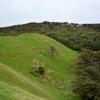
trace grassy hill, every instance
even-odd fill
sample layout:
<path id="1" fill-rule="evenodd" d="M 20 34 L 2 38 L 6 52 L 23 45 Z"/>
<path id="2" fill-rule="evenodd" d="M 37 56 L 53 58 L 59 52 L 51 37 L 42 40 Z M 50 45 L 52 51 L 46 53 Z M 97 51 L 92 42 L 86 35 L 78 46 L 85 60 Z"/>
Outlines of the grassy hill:
<path id="1" fill-rule="evenodd" d="M 5 100 L 34 100 L 45 100 L 43 99 L 52 100 L 78 100 L 78 96 L 75 95 L 72 91 L 73 87 L 72 86 L 71 80 L 72 82 L 75 78 L 75 77 L 73 73 L 73 69 L 71 66 L 77 56 L 77 52 L 73 51 L 70 49 L 61 44 L 54 40 L 46 36 L 38 34 L 33 33 L 29 34 L 25 34 L 17 36 L 0 36 L 0 82 L 0 99 Z M 45 80 L 44 76 L 37 76 L 37 77 L 32 74 L 31 75 L 32 69 L 32 63 L 35 58 L 45 64 L 45 71 L 46 73 L 49 69 L 50 70 L 54 71 L 54 74 L 50 80 Z M 51 46 L 55 47 L 57 51 L 57 55 L 53 57 L 50 56 L 50 46 Z M 63 86 L 65 88 L 61 89 L 60 88 L 55 86 L 54 84 L 58 84 L 60 82 Z M 20 98 L 18 97 L 24 97 L 22 98 L 18 99 Z"/>
<path id="2" fill-rule="evenodd" d="M 0 63 L 0 91 L 1 89 L 0 94 L 1 95 L 4 95 L 2 96 L 8 98 L 7 100 L 9 99 L 10 100 L 9 98 L 11 98 L 15 100 L 17 99 L 20 100 L 24 99 L 22 100 L 28 100 L 26 99 L 30 100 L 33 100 L 33 98 L 36 100 L 45 100 L 45 98 L 49 98 L 53 97 L 51 96 L 44 90 L 39 86 L 38 86 L 36 82 L 33 83 L 30 79 L 23 75 L 19 73 L 7 66 Z M 0 97 L 1 99 L 1 96 Z"/>
<path id="3" fill-rule="evenodd" d="M 87 49 L 96 50 L 94 51 L 100 50 L 100 24 L 80 24 L 74 23 L 62 22 L 64 23 L 58 22 L 50 22 L 44 21 L 46 22 L 36 23 L 37 22 L 28 23 L 20 25 L 15 25 L 7 27 L 4 27 L 0 28 L 0 36 L 4 36 L 11 35 L 13 36 L 22 34 L 27 33 L 25 34 L 32 33 L 38 33 L 49 36 L 50 37 L 54 39 L 68 47 L 72 49 L 77 51 L 81 51 L 83 49 Z"/>

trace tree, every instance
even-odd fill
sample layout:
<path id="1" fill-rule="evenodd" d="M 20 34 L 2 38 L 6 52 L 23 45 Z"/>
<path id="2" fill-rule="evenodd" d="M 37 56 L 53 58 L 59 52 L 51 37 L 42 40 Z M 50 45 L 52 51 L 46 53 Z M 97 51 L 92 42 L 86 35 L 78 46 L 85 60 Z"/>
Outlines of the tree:
<path id="1" fill-rule="evenodd" d="M 80 95 L 82 99 L 83 100 L 100 100 L 100 51 L 96 52 L 95 52 L 88 50 L 84 50 L 80 55 L 77 62 L 76 71 L 77 78 L 75 82 L 74 83 L 74 87 L 75 85 L 74 91 Z"/>

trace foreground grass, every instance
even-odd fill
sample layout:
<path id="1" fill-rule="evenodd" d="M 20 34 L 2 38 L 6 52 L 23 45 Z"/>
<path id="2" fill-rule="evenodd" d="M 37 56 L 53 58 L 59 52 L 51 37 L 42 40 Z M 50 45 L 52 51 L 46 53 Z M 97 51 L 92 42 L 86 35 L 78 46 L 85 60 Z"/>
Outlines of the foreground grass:
<path id="1" fill-rule="evenodd" d="M 28 91 L 31 93 L 37 94 L 37 95 L 45 97 L 45 94 L 49 99 L 49 95 L 52 99 L 52 96 L 58 100 L 67 100 L 65 99 L 72 100 L 78 100 L 76 96 L 72 96 L 72 95 L 64 97 L 63 94 L 65 92 L 69 93 L 67 94 L 72 94 L 72 87 L 73 89 L 71 82 L 75 77 L 70 66 L 73 62 L 76 57 L 77 57 L 77 53 L 76 52 L 71 50 L 63 45 L 52 39 L 47 37 L 47 36 L 36 34 L 29 34 L 25 35 L 13 36 L 8 36 L 0 37 L 0 63 L 1 61 L 4 65 L 5 64 L 11 68 L 9 71 L 13 70 L 16 71 L 12 73 L 8 73 L 11 75 L 8 76 L 12 76 L 11 74 L 12 74 L 16 75 L 13 77 L 15 78 L 17 74 L 18 76 L 16 77 L 23 81 L 24 80 L 24 86 L 26 87 L 22 88 L 23 84 L 19 82 L 22 82 L 11 77 L 9 80 L 5 79 L 5 76 L 1 77 L 1 82 L 2 80 L 4 81 L 7 83 L 12 82 L 9 84 L 12 84 L 18 86 L 26 91 Z M 55 73 L 52 79 L 53 80 L 55 80 L 63 82 L 65 87 L 63 90 L 60 90 L 56 88 L 51 86 L 50 82 L 44 83 L 46 84 L 41 83 L 42 78 L 39 78 L 35 77 L 31 74 L 30 74 L 32 70 L 32 63 L 33 59 L 37 59 L 44 63 L 45 63 L 45 67 L 46 71 L 49 69 L 51 69 L 55 71 Z M 52 44 L 58 51 L 58 55 L 56 55 L 53 59 L 50 55 L 49 48 Z M 37 86 L 34 84 L 36 84 L 47 92 L 47 94 L 46 95 L 45 91 L 43 95 L 41 91 L 43 91 L 44 90 L 38 90 L 38 88 L 34 86 Z M 35 48 L 41 48 L 43 52 L 41 53 L 37 52 L 33 50 Z M 0 73 L 2 75 L 4 75 L 4 71 L 2 74 Z M 29 81 L 31 81 L 31 86 L 30 83 Z M 38 92 L 40 91 L 40 95 Z M 26 76 L 28 79 L 25 78 Z M 24 75 L 24 78 L 21 78 L 23 77 Z M 32 83 L 34 85 L 32 86 Z M 32 91 L 32 87 L 33 87 L 33 89 Z M 5 70 L 1 70 L 3 71 Z M 25 81 L 26 79 L 26 83 Z M 21 76 L 20 75 L 21 73 Z M 4 77 L 4 80 L 3 79 Z M 35 91 L 34 89 L 35 88 Z"/>
<path id="2" fill-rule="evenodd" d="M 32 99 L 37 100 L 46 100 L 46 99 L 39 97 L 27 92 L 28 91 L 26 91 L 14 86 L 14 87 L 9 85 L 6 83 L 0 81 L 0 100 L 34 100 Z"/>
<path id="3" fill-rule="evenodd" d="M 5 82 L 7 84 L 11 85 L 12 87 L 16 87 L 17 88 L 18 86 L 19 89 L 23 89 L 23 91 L 28 91 L 30 93 L 37 95 L 37 97 L 39 97 L 47 99 L 49 98 L 50 99 L 54 98 L 52 96 L 51 97 L 49 93 L 39 86 L 39 84 L 35 82 L 34 83 L 27 77 L 19 73 L 7 66 L 0 63 L 0 81 Z M 0 91 L 1 93 L 1 89 L 0 87 Z M 3 89 L 6 90 L 6 89 L 7 88 Z"/>

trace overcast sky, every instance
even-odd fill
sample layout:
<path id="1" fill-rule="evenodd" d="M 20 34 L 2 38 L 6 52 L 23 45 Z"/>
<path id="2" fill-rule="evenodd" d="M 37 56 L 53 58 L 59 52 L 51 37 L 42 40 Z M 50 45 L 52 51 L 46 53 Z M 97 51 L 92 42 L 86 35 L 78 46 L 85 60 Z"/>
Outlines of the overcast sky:
<path id="1" fill-rule="evenodd" d="M 0 0 L 0 27 L 5 26 L 7 26 L 16 24 L 20 24 L 29 22 L 33 22 L 50 21 L 69 22 L 80 23 L 100 23 L 100 0 Z"/>

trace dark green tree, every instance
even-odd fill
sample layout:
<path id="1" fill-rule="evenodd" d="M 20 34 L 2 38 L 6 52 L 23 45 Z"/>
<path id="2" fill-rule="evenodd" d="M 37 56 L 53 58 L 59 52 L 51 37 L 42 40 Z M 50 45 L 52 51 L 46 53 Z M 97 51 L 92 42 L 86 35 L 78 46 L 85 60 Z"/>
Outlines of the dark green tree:
<path id="1" fill-rule="evenodd" d="M 83 100 L 100 100 L 100 51 L 96 52 L 95 52 L 88 50 L 84 50 L 80 55 L 77 62 L 76 71 L 77 78 L 75 82 L 74 83 L 74 87 L 75 85 L 74 91 L 80 95 L 82 99 Z"/>

